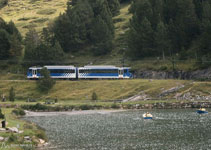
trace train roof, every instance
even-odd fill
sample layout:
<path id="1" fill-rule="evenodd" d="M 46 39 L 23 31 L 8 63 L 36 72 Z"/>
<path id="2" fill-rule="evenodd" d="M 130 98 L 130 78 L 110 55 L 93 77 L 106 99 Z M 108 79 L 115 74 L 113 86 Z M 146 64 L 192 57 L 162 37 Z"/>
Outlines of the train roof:
<path id="1" fill-rule="evenodd" d="M 43 66 L 46 67 L 48 69 L 75 69 L 75 67 L 73 66 Z"/>
<path id="2" fill-rule="evenodd" d="M 85 68 L 92 69 L 120 69 L 118 68 L 127 69 L 131 68 L 129 67 L 123 67 L 109 66 L 100 65 L 96 66 L 89 66 L 79 67 L 79 69 L 84 69 L 82 68 L 87 69 Z"/>
<path id="3" fill-rule="evenodd" d="M 75 69 L 75 67 L 73 66 L 43 66 L 46 67 L 48 69 Z M 33 66 L 33 67 L 28 68 L 30 69 L 41 69 L 44 67 L 40 67 Z"/>
<path id="4" fill-rule="evenodd" d="M 32 66 L 34 67 L 30 67 L 29 69 L 42 69 L 42 67 Z"/>

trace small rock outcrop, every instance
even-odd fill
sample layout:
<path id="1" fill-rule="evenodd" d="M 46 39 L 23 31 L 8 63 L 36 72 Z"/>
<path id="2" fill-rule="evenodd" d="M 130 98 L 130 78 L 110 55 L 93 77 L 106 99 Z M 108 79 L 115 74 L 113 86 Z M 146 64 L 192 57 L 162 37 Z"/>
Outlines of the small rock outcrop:
<path id="1" fill-rule="evenodd" d="M 4 141 L 4 137 L 1 137 L 0 135 L 0 142 Z"/>
<path id="2" fill-rule="evenodd" d="M 139 94 L 133 96 L 126 99 L 122 100 L 122 102 L 127 102 L 136 101 L 145 100 L 149 100 L 150 99 L 148 95 L 147 96 L 144 92 L 140 92 Z"/>
<path id="3" fill-rule="evenodd" d="M 138 78 L 151 79 L 184 79 L 188 80 L 192 79 L 201 80 L 210 80 L 211 78 L 211 68 L 206 69 L 193 71 L 162 71 L 144 70 L 139 70 L 135 71 L 134 76 L 134 77 Z"/>

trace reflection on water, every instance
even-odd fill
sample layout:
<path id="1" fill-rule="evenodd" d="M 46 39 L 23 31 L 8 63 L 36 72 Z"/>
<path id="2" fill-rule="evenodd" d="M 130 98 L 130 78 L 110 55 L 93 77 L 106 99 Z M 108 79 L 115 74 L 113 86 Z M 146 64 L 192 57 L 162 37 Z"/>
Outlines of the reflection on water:
<path id="1" fill-rule="evenodd" d="M 114 113 L 104 114 L 96 113 L 98 114 L 68 115 L 40 117 L 27 117 L 26 119 L 36 123 L 45 129 L 51 145 L 50 149 L 63 150 L 61 149 L 88 150 L 127 150 L 137 149 L 160 150 L 198 150 L 211 149 L 211 114 L 199 115 L 192 109 L 183 110 L 179 109 L 177 110 L 153 110 L 150 112 L 154 116 L 154 120 L 145 120 L 142 118 L 143 110 L 137 111 L 130 111 Z"/>

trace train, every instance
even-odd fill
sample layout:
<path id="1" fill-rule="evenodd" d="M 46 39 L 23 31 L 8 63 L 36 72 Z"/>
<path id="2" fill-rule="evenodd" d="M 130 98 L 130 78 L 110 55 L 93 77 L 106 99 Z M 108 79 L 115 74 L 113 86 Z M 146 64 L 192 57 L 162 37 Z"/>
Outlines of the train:
<path id="1" fill-rule="evenodd" d="M 36 67 L 30 67 L 27 72 L 27 78 L 30 79 L 38 79 L 42 77 L 40 71 L 43 67 L 47 68 L 50 73 L 51 78 L 60 79 L 128 79 L 133 77 L 132 73 L 130 71 L 130 67 L 126 67 L 106 66 L 86 66 L 82 67 L 68 66 L 48 66 L 38 67 L 34 66 Z"/>

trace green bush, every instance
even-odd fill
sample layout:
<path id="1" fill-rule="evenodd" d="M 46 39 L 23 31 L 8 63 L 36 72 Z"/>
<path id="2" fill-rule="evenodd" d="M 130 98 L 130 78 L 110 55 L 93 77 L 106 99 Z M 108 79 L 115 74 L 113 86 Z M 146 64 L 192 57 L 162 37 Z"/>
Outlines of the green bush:
<path id="1" fill-rule="evenodd" d="M 20 108 L 16 109 L 15 109 L 11 112 L 14 114 L 18 116 L 24 116 L 25 114 L 24 110 Z"/>
<path id="2" fill-rule="evenodd" d="M 40 10 L 36 13 L 38 14 L 45 15 L 50 15 L 55 13 L 56 11 L 56 9 L 42 9 L 44 10 Z"/>
<path id="3" fill-rule="evenodd" d="M 13 102 L 15 101 L 15 92 L 13 87 L 11 87 L 9 93 L 9 100 Z"/>
<path id="4" fill-rule="evenodd" d="M 18 137 L 13 134 L 11 134 L 8 139 L 8 142 L 11 143 L 12 143 L 16 142 L 18 138 L 16 138 Z"/>
<path id="5" fill-rule="evenodd" d="M 36 135 L 38 138 L 45 140 L 47 140 L 47 138 L 45 132 L 43 130 L 39 130 Z"/>
<path id="6" fill-rule="evenodd" d="M 96 93 L 94 91 L 92 94 L 92 100 L 97 100 L 98 98 Z"/>
<path id="7" fill-rule="evenodd" d="M 50 72 L 46 69 L 48 68 L 44 68 L 41 70 L 41 74 L 42 78 L 40 79 L 39 80 L 37 83 L 38 86 L 37 86 L 40 91 L 44 92 L 48 92 L 55 84 L 56 83 L 55 80 L 53 80 L 50 76 Z"/>
<path id="8" fill-rule="evenodd" d="M 116 109 L 120 108 L 120 106 L 114 103 L 114 104 L 111 105 L 111 108 Z"/>
<path id="9" fill-rule="evenodd" d="M 0 108 L 0 119 L 4 119 L 5 117 Z"/>
<path id="10" fill-rule="evenodd" d="M 2 8 L 6 5 L 8 4 L 8 0 L 0 0 L 0 8 Z"/>

